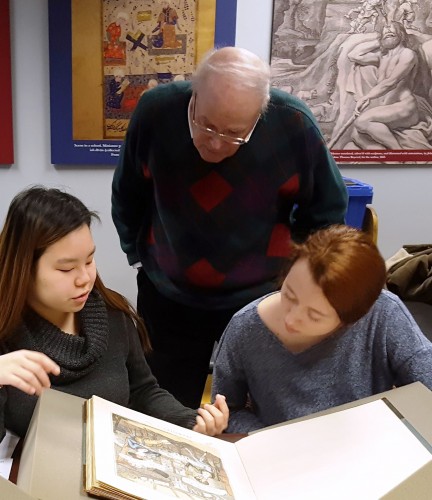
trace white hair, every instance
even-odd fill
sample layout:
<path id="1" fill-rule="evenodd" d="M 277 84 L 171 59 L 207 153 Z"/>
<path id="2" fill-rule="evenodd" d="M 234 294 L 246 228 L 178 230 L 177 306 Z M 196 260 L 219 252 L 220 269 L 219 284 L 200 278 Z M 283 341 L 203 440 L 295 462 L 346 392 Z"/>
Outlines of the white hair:
<path id="1" fill-rule="evenodd" d="M 194 73 L 192 80 L 192 87 L 194 91 L 198 93 L 200 87 L 212 81 L 213 77 L 222 76 L 232 85 L 237 88 L 254 91 L 262 100 L 262 111 L 264 112 L 269 101 L 270 95 L 270 66 L 256 55 L 246 49 L 235 47 L 225 47 L 218 49 L 214 49 L 208 52 L 203 58 Z"/>

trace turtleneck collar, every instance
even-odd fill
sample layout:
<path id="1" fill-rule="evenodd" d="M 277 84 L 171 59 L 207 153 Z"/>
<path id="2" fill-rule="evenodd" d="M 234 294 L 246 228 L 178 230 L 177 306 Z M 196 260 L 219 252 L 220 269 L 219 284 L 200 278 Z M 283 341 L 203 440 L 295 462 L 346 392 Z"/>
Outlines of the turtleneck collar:
<path id="1" fill-rule="evenodd" d="M 14 343 L 27 345 L 30 349 L 44 353 L 58 364 L 61 368 L 60 375 L 50 377 L 53 384 L 57 385 L 66 384 L 78 379 L 90 372 L 108 347 L 108 319 L 106 305 L 98 292 L 94 289 L 89 297 L 85 306 L 79 313 L 80 334 L 75 336 L 67 334 L 32 310 L 27 311 L 19 334 L 8 342 L 11 347 Z"/>

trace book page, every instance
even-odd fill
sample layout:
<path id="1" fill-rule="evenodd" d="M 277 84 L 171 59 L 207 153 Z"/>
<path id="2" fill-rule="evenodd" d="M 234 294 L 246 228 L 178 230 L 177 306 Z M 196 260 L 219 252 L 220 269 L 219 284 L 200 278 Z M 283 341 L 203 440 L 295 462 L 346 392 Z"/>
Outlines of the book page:
<path id="1" fill-rule="evenodd" d="M 13 462 L 12 458 L 11 458 L 15 448 L 20 438 L 14 433 L 6 429 L 6 433 L 0 445 L 0 475 L 8 480 Z"/>
<path id="2" fill-rule="evenodd" d="M 236 445 L 258 500 L 282 498 L 309 499 L 352 499 L 379 498 L 404 480 L 432 459 L 431 453 L 415 436 L 382 399 L 327 415 L 262 431 L 240 440 Z"/>
<path id="3" fill-rule="evenodd" d="M 113 489 L 141 498 L 153 499 L 184 498 L 190 499 L 219 498 L 228 500 L 239 499 L 253 499 L 254 496 L 234 444 L 200 434 L 128 409 L 94 396 L 92 400 L 93 427 L 94 475 L 98 483 L 103 483 Z"/>

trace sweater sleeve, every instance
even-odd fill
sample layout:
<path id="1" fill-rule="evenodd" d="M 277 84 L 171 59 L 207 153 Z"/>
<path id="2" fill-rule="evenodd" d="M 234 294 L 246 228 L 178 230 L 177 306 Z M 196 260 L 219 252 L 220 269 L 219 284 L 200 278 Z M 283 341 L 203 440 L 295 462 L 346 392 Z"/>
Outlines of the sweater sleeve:
<path id="1" fill-rule="evenodd" d="M 343 178 L 337 165 L 326 145 L 324 138 L 315 119 L 308 108 L 302 103 L 299 108 L 302 112 L 301 126 L 299 126 L 297 140 L 298 148 L 304 150 L 305 154 L 304 159 L 298 158 L 304 163 L 300 171 L 302 195 L 298 203 L 294 208 L 291 218 L 291 225 L 293 237 L 298 240 L 302 240 L 312 231 L 333 224 L 341 224 L 345 222 L 348 200 L 347 190 Z"/>
<path id="2" fill-rule="evenodd" d="M 395 386 L 401 386 L 418 381 L 422 382 L 425 386 L 432 390 L 432 344 L 422 332 L 408 310 L 399 298 L 391 294 L 392 302 L 391 306 L 382 319 L 385 321 L 386 337 L 386 346 L 388 359 L 392 370 L 395 376 Z"/>
<path id="3" fill-rule="evenodd" d="M 242 342 L 239 339 L 243 328 L 247 328 L 236 314 L 228 325 L 218 345 L 215 355 L 215 359 L 212 380 L 212 400 L 218 394 L 223 394 L 226 398 L 230 411 L 229 424 L 226 432 L 235 433 L 244 433 L 263 428 L 265 426 L 257 416 L 249 404 L 248 383 L 242 365 L 241 346 Z"/>
<path id="4" fill-rule="evenodd" d="M 126 254 L 130 265 L 139 261 L 136 244 L 140 231 L 149 231 L 151 222 L 150 215 L 153 196 L 151 179 L 148 174 L 147 165 L 152 132 L 151 127 L 153 107 L 151 101 L 146 92 L 141 98 L 129 124 L 128 130 L 122 146 L 118 164 L 114 173 L 112 185 L 112 217 L 118 233 L 122 249 Z"/>
<path id="5" fill-rule="evenodd" d="M 129 379 L 130 393 L 129 407 L 135 410 L 186 428 L 192 429 L 196 422 L 197 411 L 184 406 L 178 401 L 168 392 L 159 386 L 147 363 L 140 344 L 138 334 L 131 320 L 124 318 L 125 323 L 125 332 L 129 345 L 129 351 L 127 361 L 127 366 Z"/>

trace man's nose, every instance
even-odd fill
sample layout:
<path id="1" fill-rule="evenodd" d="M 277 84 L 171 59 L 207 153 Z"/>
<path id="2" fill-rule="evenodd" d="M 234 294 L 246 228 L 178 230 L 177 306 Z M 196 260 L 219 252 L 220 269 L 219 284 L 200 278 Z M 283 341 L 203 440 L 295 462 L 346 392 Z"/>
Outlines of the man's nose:
<path id="1" fill-rule="evenodd" d="M 209 139 L 210 147 L 211 145 L 212 150 L 218 150 L 222 149 L 225 144 L 222 138 L 219 137 L 215 135 L 216 136 L 211 136 Z"/>

